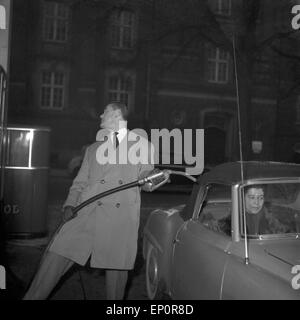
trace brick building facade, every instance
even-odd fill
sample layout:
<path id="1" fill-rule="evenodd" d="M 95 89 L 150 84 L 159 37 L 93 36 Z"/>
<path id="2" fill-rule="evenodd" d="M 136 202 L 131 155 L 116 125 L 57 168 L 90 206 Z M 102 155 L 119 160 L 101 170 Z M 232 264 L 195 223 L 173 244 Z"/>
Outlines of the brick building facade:
<path id="1" fill-rule="evenodd" d="M 51 128 L 51 167 L 65 167 L 70 159 L 85 144 L 93 142 L 99 126 L 99 117 L 106 103 L 112 100 L 121 100 L 127 103 L 131 111 L 130 127 L 149 128 L 205 128 L 205 165 L 209 166 L 217 163 L 238 159 L 237 91 L 235 79 L 233 52 L 225 46 L 217 46 L 212 36 L 194 37 L 195 29 L 187 27 L 175 32 L 161 30 L 163 18 L 168 17 L 168 0 L 110 0 L 54 0 L 14 0 L 12 31 L 8 121 L 12 123 L 43 125 Z M 291 78 L 291 72 L 282 76 L 284 58 L 267 47 L 255 54 L 250 100 L 251 140 L 263 141 L 263 150 L 258 154 L 251 153 L 248 158 L 261 159 L 289 160 L 292 156 L 292 146 L 297 140 L 297 132 L 294 120 L 297 93 L 293 92 L 288 98 L 290 111 L 286 112 L 286 101 L 281 102 L 278 96 L 279 82 Z M 209 7 L 219 25 L 226 31 L 239 14 L 239 0 L 208 0 Z M 278 13 L 277 1 L 264 1 L 264 8 L 260 17 L 257 34 L 269 36 L 272 18 Z M 284 133 L 287 123 L 282 127 L 278 119 L 278 114 L 292 122 L 295 133 L 288 138 Z M 276 153 L 276 142 L 285 140 L 289 147 L 284 157 L 282 150 Z M 172 11 L 169 18 L 178 17 Z M 190 37 L 196 41 L 186 42 Z M 278 21 L 287 18 L 280 16 Z"/>

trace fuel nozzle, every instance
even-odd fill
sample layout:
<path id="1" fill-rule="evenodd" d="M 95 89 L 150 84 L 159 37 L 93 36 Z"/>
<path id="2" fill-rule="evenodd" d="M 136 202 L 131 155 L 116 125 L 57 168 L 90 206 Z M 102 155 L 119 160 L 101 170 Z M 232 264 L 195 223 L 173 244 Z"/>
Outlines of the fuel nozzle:
<path id="1" fill-rule="evenodd" d="M 169 170 L 164 170 L 154 169 L 148 176 L 140 180 L 140 185 L 143 185 L 143 190 L 150 192 L 154 191 L 155 190 L 164 184 L 168 182 L 170 177 L 170 173 Z"/>

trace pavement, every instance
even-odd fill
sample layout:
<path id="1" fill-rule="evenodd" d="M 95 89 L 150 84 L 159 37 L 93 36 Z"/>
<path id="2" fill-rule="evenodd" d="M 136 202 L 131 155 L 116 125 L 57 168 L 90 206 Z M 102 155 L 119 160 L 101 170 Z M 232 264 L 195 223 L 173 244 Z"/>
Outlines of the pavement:
<path id="1" fill-rule="evenodd" d="M 37 269 L 44 250 L 60 222 L 61 214 L 61 207 L 72 181 L 65 170 L 51 170 L 49 176 L 48 202 L 47 219 L 47 230 L 45 236 L 41 238 L 23 239 L 9 239 L 6 243 L 7 262 L 6 269 L 6 290 L 0 290 L 0 299 L 11 300 L 17 300 L 21 299 Z M 142 255 L 142 231 L 149 214 L 155 207 L 167 207 L 180 204 L 186 202 L 190 189 L 190 185 L 177 185 L 171 184 L 163 188 L 163 192 L 155 192 L 150 194 L 142 193 L 142 199 L 140 223 L 138 249 L 137 257 L 134 269 L 129 274 L 129 279 L 125 298 L 128 300 L 147 300 L 145 284 L 145 264 Z M 83 267 L 76 265 L 63 277 L 49 298 L 51 300 L 105 300 L 105 275 L 104 270 L 90 268 L 88 264 Z"/>

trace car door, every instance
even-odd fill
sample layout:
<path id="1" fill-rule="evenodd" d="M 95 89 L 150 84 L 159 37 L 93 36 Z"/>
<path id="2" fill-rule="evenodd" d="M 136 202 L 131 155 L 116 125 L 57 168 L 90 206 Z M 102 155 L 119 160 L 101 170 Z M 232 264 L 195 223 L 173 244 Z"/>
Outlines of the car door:
<path id="1" fill-rule="evenodd" d="M 199 212 L 190 220 L 185 223 L 178 232 L 174 241 L 172 267 L 172 273 L 171 294 L 174 299 L 219 299 L 221 296 L 221 292 L 224 267 L 228 258 L 227 250 L 231 243 L 231 190 L 230 186 L 217 184 L 207 185 L 207 191 L 202 202 L 198 204 L 199 208 Z"/>

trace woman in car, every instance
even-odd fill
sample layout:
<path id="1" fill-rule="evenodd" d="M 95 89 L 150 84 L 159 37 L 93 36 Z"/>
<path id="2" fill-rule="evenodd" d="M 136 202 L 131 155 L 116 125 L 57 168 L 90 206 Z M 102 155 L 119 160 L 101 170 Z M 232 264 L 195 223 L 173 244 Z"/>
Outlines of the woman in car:
<path id="1" fill-rule="evenodd" d="M 253 185 L 245 187 L 244 191 L 245 203 L 246 216 L 247 232 L 251 235 L 264 234 L 285 233 L 286 231 L 286 227 L 279 220 L 275 218 L 265 205 L 264 191 L 264 187 L 261 185 Z"/>

